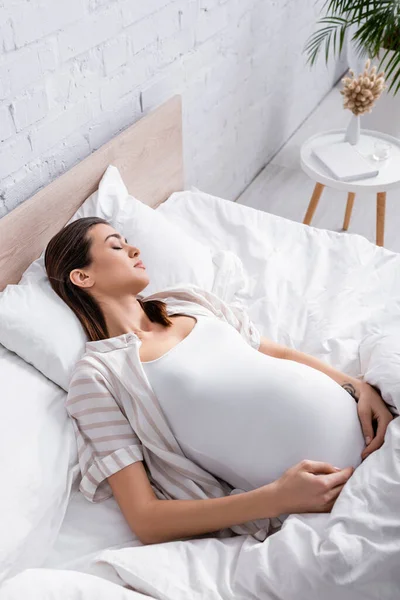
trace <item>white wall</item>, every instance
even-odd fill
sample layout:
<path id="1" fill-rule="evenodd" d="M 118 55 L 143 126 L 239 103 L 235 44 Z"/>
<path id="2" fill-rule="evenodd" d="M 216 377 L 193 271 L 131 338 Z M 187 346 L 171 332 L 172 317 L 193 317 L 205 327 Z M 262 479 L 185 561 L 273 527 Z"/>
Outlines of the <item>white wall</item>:
<path id="1" fill-rule="evenodd" d="M 183 94 L 184 114 L 184 143 L 186 186 L 195 185 L 203 190 L 234 200 L 329 90 L 344 69 L 327 70 L 322 60 L 316 69 L 310 71 L 301 52 L 308 35 L 313 29 L 317 14 L 314 0 L 0 0 L 0 216 L 4 215 L 45 185 L 175 93 Z"/>

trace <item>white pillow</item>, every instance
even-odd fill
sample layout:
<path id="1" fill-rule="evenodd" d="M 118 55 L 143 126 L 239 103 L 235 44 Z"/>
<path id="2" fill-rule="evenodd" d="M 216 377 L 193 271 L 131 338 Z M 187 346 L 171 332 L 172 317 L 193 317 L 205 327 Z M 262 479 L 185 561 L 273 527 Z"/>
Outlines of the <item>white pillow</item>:
<path id="1" fill-rule="evenodd" d="M 196 284 L 211 291 L 215 275 L 213 259 L 214 255 L 209 247 L 193 239 L 161 214 L 129 195 L 117 169 L 110 165 L 100 183 L 98 191 L 91 195 L 68 222 L 87 216 L 98 216 L 106 219 L 124 236 L 141 250 L 141 257 L 150 276 L 150 284 L 142 291 L 145 296 L 169 286 L 185 282 Z M 46 276 L 43 253 L 25 272 L 18 285 L 8 285 L 0 295 L 0 343 L 33 365 L 50 379 L 67 391 L 74 366 L 85 351 L 86 335 L 77 317 L 53 291 Z"/>
<path id="2" fill-rule="evenodd" d="M 166 287 L 184 282 L 195 283 L 204 289 L 211 289 L 214 278 L 213 251 L 207 246 L 186 234 L 184 230 L 168 219 L 162 214 L 129 194 L 117 168 L 110 165 L 103 176 L 98 189 L 80 207 L 67 224 L 83 217 L 97 216 L 105 219 L 131 243 L 138 247 L 151 281 L 142 293 L 149 295 Z M 44 264 L 45 249 L 42 254 L 23 274 L 19 284 L 29 283 L 43 279 L 47 280 Z"/>
<path id="3" fill-rule="evenodd" d="M 129 195 L 122 209 L 119 213 L 115 227 L 127 238 L 128 242 L 139 248 L 141 258 L 150 277 L 150 282 L 142 293 L 146 296 L 162 290 L 169 286 L 184 283 L 195 283 L 204 289 L 210 290 L 213 284 L 214 276 L 213 253 L 209 247 L 186 234 L 184 230 L 160 213 Z"/>
<path id="4" fill-rule="evenodd" d="M 99 184 L 98 189 L 86 199 L 66 224 L 66 225 L 80 218 L 92 216 L 96 216 L 108 220 L 112 226 L 116 227 L 118 216 L 122 209 L 128 196 L 128 192 L 118 170 L 115 166 L 110 165 L 104 174 Z M 19 285 L 22 284 L 32 283 L 43 279 L 48 281 L 44 265 L 45 248 L 40 257 L 31 264 L 22 275 Z"/>
<path id="5" fill-rule="evenodd" d="M 43 278 L 25 285 L 8 285 L 0 295 L 0 343 L 17 354 L 27 362 L 33 365 L 43 374 L 62 388 L 67 391 L 73 368 L 76 362 L 84 353 L 87 337 L 77 317 L 52 289 L 47 279 Z"/>
<path id="6" fill-rule="evenodd" d="M 23 569 L 42 566 L 57 536 L 66 511 L 72 483 L 79 473 L 76 442 L 72 425 L 64 406 L 65 392 L 15 354 L 0 345 L 0 373 L 2 410 L 0 424 L 0 448 L 2 484 L 0 498 L 0 583 Z"/>
<path id="7" fill-rule="evenodd" d="M 149 600 L 149 596 L 124 587 L 122 585 L 91 574 L 72 570 L 44 569 L 29 569 L 5 583 L 0 590 L 0 600 L 20 600 L 24 599 L 37 600 Z"/>

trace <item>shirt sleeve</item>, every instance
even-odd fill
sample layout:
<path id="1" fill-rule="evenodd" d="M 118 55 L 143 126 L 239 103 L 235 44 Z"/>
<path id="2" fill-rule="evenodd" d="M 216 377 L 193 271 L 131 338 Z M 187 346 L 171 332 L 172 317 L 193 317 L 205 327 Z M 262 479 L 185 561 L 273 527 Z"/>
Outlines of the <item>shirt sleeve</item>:
<path id="1" fill-rule="evenodd" d="M 233 303 L 223 303 L 222 312 L 224 316 L 241 334 L 248 344 L 257 350 L 259 349 L 261 341 L 261 333 L 250 317 L 245 306 L 238 302 Z"/>
<path id="2" fill-rule="evenodd" d="M 188 312 L 195 313 L 194 306 L 199 305 L 204 307 L 218 317 L 226 321 L 237 329 L 247 343 L 257 350 L 259 349 L 261 341 L 261 334 L 256 324 L 252 321 L 244 304 L 238 300 L 231 301 L 227 302 L 213 292 L 204 289 L 194 284 L 188 284 L 184 287 L 178 288 L 173 288 L 149 297 L 149 299 L 153 297 L 158 298 L 169 304 L 169 310 L 172 312 L 185 312 L 191 306 Z"/>
<path id="3" fill-rule="evenodd" d="M 82 478 L 79 489 L 90 502 L 99 502 L 112 496 L 112 491 L 107 478 L 127 466 L 143 459 L 142 445 L 129 422 L 113 395 L 111 386 L 101 372 L 92 367 L 81 367 L 74 372 L 70 384 L 66 404 L 66 408 L 73 421 L 73 425 L 77 441 L 79 462 Z"/>
<path id="4" fill-rule="evenodd" d="M 216 316 L 228 322 L 237 329 L 247 343 L 257 350 L 259 349 L 261 341 L 261 334 L 256 324 L 252 321 L 244 304 L 238 300 L 231 301 L 227 302 L 213 292 L 206 290 L 195 284 L 185 284 L 185 286 L 173 286 L 146 297 L 145 300 L 156 299 L 161 300 L 167 304 L 169 314 L 182 313 L 196 314 L 198 305 L 205 308 Z"/>
<path id="5" fill-rule="evenodd" d="M 213 292 L 208 291 L 196 286 L 192 286 L 192 290 L 197 294 L 204 298 L 207 307 L 219 317 L 223 319 L 233 326 L 242 336 L 247 343 L 257 350 L 259 349 L 261 341 L 261 334 L 256 324 L 252 321 L 244 304 L 238 300 L 227 302 Z M 203 299 L 200 303 L 204 304 Z"/>

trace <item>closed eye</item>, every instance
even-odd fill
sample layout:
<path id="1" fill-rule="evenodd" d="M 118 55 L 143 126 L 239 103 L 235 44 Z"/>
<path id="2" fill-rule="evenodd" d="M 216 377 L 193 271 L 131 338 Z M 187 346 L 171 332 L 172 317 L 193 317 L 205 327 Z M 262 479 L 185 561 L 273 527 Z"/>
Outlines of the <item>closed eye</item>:
<path id="1" fill-rule="evenodd" d="M 120 247 L 113 247 L 113 249 L 121 250 L 124 248 Z"/>

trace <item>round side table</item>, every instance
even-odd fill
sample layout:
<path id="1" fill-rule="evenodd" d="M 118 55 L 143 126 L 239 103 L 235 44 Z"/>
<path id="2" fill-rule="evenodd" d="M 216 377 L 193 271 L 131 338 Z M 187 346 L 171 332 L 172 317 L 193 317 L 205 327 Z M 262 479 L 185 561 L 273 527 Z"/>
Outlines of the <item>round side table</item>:
<path id="1" fill-rule="evenodd" d="M 312 152 L 315 147 L 337 142 L 344 141 L 345 129 L 322 132 L 310 138 L 302 145 L 300 153 L 302 170 L 316 182 L 303 222 L 305 224 L 310 225 L 324 187 L 327 186 L 347 192 L 347 202 L 343 226 L 343 230 L 347 230 L 349 225 L 356 192 L 367 191 L 377 192 L 376 231 L 376 244 L 381 247 L 384 243 L 384 236 L 386 197 L 386 191 L 400 186 L 400 140 L 387 134 L 369 130 L 361 130 L 360 140 L 355 146 L 358 152 L 380 171 L 376 177 L 348 182 L 336 180 L 325 170 L 324 166 Z M 378 140 L 387 142 L 391 145 L 389 157 L 383 161 L 377 161 L 372 158 L 374 151 L 374 145 Z"/>

